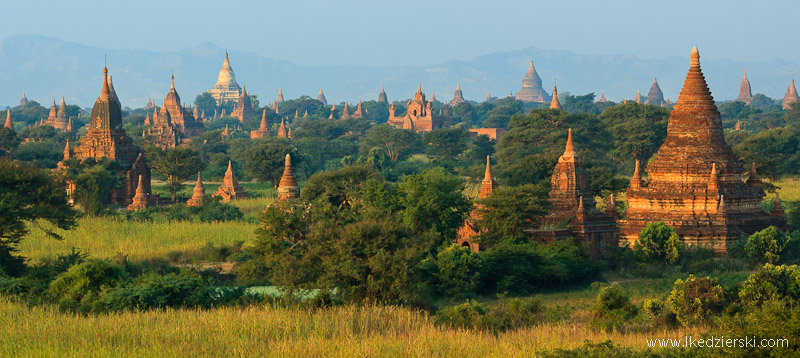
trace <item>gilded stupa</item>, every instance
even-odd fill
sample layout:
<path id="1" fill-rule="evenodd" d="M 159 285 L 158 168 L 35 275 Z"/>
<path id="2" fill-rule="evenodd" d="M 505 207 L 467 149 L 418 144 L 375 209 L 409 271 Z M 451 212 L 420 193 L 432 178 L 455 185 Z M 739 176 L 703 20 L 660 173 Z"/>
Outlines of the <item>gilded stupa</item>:
<path id="1" fill-rule="evenodd" d="M 218 79 L 216 83 L 212 89 L 208 91 L 216 101 L 218 105 L 227 101 L 237 101 L 240 95 L 241 90 L 240 86 L 236 83 L 234 72 L 230 64 L 227 51 L 226 50 L 224 62 L 219 72 Z"/>

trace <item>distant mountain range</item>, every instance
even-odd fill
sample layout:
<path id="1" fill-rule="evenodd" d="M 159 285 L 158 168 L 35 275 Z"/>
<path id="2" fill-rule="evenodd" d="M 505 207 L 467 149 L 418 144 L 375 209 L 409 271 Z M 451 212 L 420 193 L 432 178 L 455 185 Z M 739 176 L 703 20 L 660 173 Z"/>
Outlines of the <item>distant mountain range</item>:
<path id="1" fill-rule="evenodd" d="M 494 53 L 469 60 L 454 60 L 428 66 L 300 66 L 287 61 L 233 49 L 229 51 L 237 82 L 246 85 L 249 92 L 256 94 L 263 105 L 275 99 L 280 87 L 287 99 L 307 95 L 315 98 L 321 87 L 329 101 L 376 100 L 380 89 L 384 86 L 390 101 L 412 97 L 419 82 L 428 96 L 434 93 L 439 101 L 451 100 L 458 82 L 467 100 L 483 101 L 489 90 L 493 96 L 502 97 L 518 91 L 531 58 L 549 94 L 552 90 L 553 81 L 557 80 L 560 93 L 582 94 L 605 91 L 606 98 L 615 101 L 634 97 L 637 89 L 646 94 L 655 75 L 665 95 L 676 100 L 688 68 L 690 47 L 683 54 L 661 59 L 642 59 L 629 55 L 582 55 L 567 51 L 544 50 L 531 47 L 518 50 Z M 170 52 L 157 52 L 142 50 L 98 48 L 41 36 L 13 36 L 0 42 L 0 108 L 17 105 L 22 93 L 46 106 L 55 98 L 66 97 L 67 103 L 90 107 L 100 93 L 104 55 L 117 92 L 123 104 L 132 108 L 143 107 L 150 98 L 160 104 L 168 90 L 171 72 L 175 74 L 175 85 L 184 102 L 193 103 L 195 96 L 214 86 L 226 50 L 209 43 Z M 711 90 L 717 100 L 735 99 L 745 67 L 754 93 L 763 93 L 772 98 L 781 98 L 794 74 L 800 73 L 800 63 L 774 59 L 752 62 L 725 60 L 704 60 L 701 47 L 701 62 Z"/>

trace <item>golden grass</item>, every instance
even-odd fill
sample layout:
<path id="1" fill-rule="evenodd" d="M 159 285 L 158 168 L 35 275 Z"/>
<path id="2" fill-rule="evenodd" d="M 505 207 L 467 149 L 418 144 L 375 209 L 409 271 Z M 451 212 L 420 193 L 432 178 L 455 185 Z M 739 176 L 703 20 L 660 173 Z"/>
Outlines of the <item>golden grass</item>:
<path id="1" fill-rule="evenodd" d="M 679 330 L 651 333 L 609 333 L 592 330 L 583 323 L 545 323 L 529 328 L 495 335 L 474 330 L 454 330 L 435 326 L 427 315 L 400 307 L 341 307 L 312 311 L 300 309 L 260 306 L 225 308 L 209 310 L 173 310 L 81 316 L 60 313 L 51 306 L 28 307 L 0 297 L 0 356 L 29 357 L 57 356 L 72 357 L 177 357 L 212 356 L 229 357 L 395 357 L 399 356 L 422 357 L 522 357 L 533 356 L 537 351 L 558 348 L 572 348 L 580 345 L 586 340 L 597 342 L 612 340 L 615 344 L 644 350 L 647 338 L 675 338 L 690 334 L 698 335 L 698 330 Z"/>
<path id="2" fill-rule="evenodd" d="M 18 245 L 21 255 L 36 261 L 59 254 L 69 253 L 74 246 L 92 257 L 109 258 L 119 254 L 128 255 L 129 260 L 146 260 L 156 258 L 165 258 L 170 251 L 188 251 L 199 248 L 209 243 L 217 245 L 229 245 L 239 241 L 252 242 L 257 224 L 244 222 L 220 222 L 206 223 L 184 222 L 134 222 L 105 217 L 87 217 L 79 219 L 77 228 L 69 231 L 56 230 L 64 239 L 59 241 L 49 237 L 39 228 L 33 227 L 30 234 Z"/>

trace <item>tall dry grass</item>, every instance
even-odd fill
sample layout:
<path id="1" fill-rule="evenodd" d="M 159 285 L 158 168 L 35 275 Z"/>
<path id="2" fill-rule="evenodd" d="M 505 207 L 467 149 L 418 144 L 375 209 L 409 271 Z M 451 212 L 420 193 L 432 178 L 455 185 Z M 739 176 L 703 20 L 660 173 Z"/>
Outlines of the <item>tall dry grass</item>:
<path id="1" fill-rule="evenodd" d="M 545 323 L 529 328 L 495 335 L 479 331 L 450 329 L 434 325 L 428 315 L 404 308 L 375 306 L 358 307 L 350 306 L 311 311 L 302 309 L 270 307 L 221 308 L 212 310 L 172 310 L 81 316 L 61 313 L 51 306 L 28 307 L 0 297 L 0 356 L 27 357 L 61 356 L 78 357 L 182 357 L 209 356 L 232 357 L 467 357 L 529 357 L 541 350 L 577 347 L 586 340 L 597 342 L 611 340 L 620 345 L 644 349 L 648 338 L 673 338 L 700 333 L 695 330 L 677 330 L 653 333 L 606 333 L 593 330 L 582 323 Z"/>

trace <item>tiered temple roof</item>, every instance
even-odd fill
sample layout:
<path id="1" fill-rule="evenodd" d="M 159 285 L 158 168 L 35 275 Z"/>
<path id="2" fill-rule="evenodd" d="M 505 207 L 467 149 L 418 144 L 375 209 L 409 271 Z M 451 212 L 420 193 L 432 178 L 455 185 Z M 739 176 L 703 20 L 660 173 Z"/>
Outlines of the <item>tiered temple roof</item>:
<path id="1" fill-rule="evenodd" d="M 743 78 L 741 83 L 739 87 L 739 92 L 736 101 L 745 102 L 743 103 L 748 104 L 751 102 L 752 98 L 751 86 L 746 74 L 746 70 L 745 69 Z"/>
<path id="2" fill-rule="evenodd" d="M 264 109 L 262 113 L 262 116 L 260 126 L 258 130 L 251 131 L 250 135 L 252 139 L 259 138 L 264 138 L 269 137 L 268 125 L 266 115 L 266 109 Z"/>
<path id="3" fill-rule="evenodd" d="M 787 86 L 787 90 L 782 103 L 782 108 L 785 110 L 790 108 L 791 104 L 797 102 L 800 98 L 796 89 L 794 79 L 792 79 L 791 85 Z"/>
<path id="4" fill-rule="evenodd" d="M 596 210 L 594 197 L 590 189 L 583 161 L 575 149 L 571 129 L 569 129 L 564 153 L 559 158 L 551 179 L 551 189 L 548 200 L 551 204 L 551 210 L 544 219 L 543 225 L 546 229 L 534 230 L 533 234 L 543 240 L 551 240 L 571 236 L 577 239 L 595 255 L 599 254 L 605 247 L 617 247 L 619 242 L 619 231 L 613 218 Z M 559 229 L 559 225 L 567 225 Z"/>
<path id="5" fill-rule="evenodd" d="M 322 88 L 321 87 L 318 95 L 316 99 L 324 105 L 327 105 L 327 100 L 323 92 Z"/>
<path id="6" fill-rule="evenodd" d="M 299 187 L 292 170 L 290 153 L 285 155 L 284 171 L 280 180 L 277 190 L 278 197 L 277 198 L 277 202 L 288 202 L 299 198 Z"/>
<path id="7" fill-rule="evenodd" d="M 676 229 L 683 242 L 690 247 L 703 246 L 725 254 L 742 231 L 751 233 L 772 225 L 785 227 L 785 219 L 766 214 L 761 207 L 761 201 L 765 194 L 760 185 L 747 185 L 742 179 L 743 167 L 724 140 L 721 118 L 701 70 L 699 52 L 693 47 L 691 54 L 690 67 L 677 103 L 670 114 L 666 140 L 648 164 L 646 170 L 650 179 L 645 182 L 641 177 L 638 165 L 627 194 L 629 205 L 626 219 L 621 221 L 625 238 L 632 243 L 638 238 L 638 234 L 649 222 L 662 221 Z"/>
<path id="8" fill-rule="evenodd" d="M 402 129 L 413 130 L 419 133 L 429 132 L 435 129 L 446 128 L 450 127 L 449 109 L 451 108 L 446 103 L 440 116 L 434 113 L 433 103 L 427 100 L 424 93 L 422 92 L 420 84 L 412 102 L 411 100 L 407 104 L 406 114 L 401 117 L 396 116 L 396 109 L 393 103 L 389 109 L 389 117 L 387 123 L 397 128 Z"/>
<path id="9" fill-rule="evenodd" d="M 241 89 L 236 82 L 233 70 L 230 64 L 227 51 L 226 50 L 224 62 L 220 71 L 219 70 L 218 80 L 212 89 L 208 91 L 216 101 L 218 105 L 227 101 L 236 101 L 240 95 Z"/>
<path id="10" fill-rule="evenodd" d="M 454 107 L 461 103 L 465 103 L 462 92 L 460 88 L 460 83 L 458 83 L 457 86 L 456 90 L 455 90 L 453 99 L 449 103 L 451 107 Z"/>
<path id="11" fill-rule="evenodd" d="M 193 190 L 193 194 L 191 198 L 187 202 L 187 206 L 198 207 L 202 206 L 206 202 L 208 201 L 202 181 L 200 172 L 198 172 L 196 185 Z"/>
<path id="12" fill-rule="evenodd" d="M 146 194 L 150 194 L 150 170 L 141 154 L 140 149 L 133 145 L 132 140 L 121 126 L 121 107 L 117 99 L 112 94 L 109 82 L 108 70 L 104 67 L 104 78 L 102 90 L 94 105 L 88 125 L 88 132 L 81 140 L 79 146 L 75 148 L 75 158 L 82 160 L 88 158 L 98 159 L 104 157 L 118 162 L 126 179 L 126 183 L 122 189 L 112 190 L 110 197 L 111 203 L 126 205 L 130 203 L 138 186 L 139 177 L 141 174 L 143 188 Z"/>
<path id="13" fill-rule="evenodd" d="M 225 202 L 247 198 L 249 196 L 239 184 L 232 169 L 232 164 L 229 160 L 229 164 L 224 176 L 223 183 L 217 190 L 212 196 L 219 196 Z"/>
<path id="14" fill-rule="evenodd" d="M 481 205 L 479 204 L 470 212 L 470 217 L 466 219 L 463 225 L 458 229 L 455 242 L 460 246 L 470 247 L 474 252 L 478 252 L 480 248 L 478 237 L 480 233 L 476 223 L 480 218 L 480 213 Z M 493 192 L 497 186 L 491 172 L 490 157 L 487 155 L 487 160 L 484 178 L 481 183 L 478 199 L 483 199 L 489 197 Z"/>
<path id="15" fill-rule="evenodd" d="M 557 89 L 555 84 L 554 87 L 551 101 L 549 109 L 557 109 L 561 111 L 562 107 L 558 98 Z"/>
<path id="16" fill-rule="evenodd" d="M 598 100 L 597 102 L 599 103 L 603 103 L 607 102 L 607 101 L 604 95 L 604 91 L 601 90 L 601 95 Z"/>
<path id="17" fill-rule="evenodd" d="M 246 90 L 246 86 L 243 85 L 241 93 L 237 100 L 237 102 L 230 116 L 238 118 L 240 122 L 245 122 L 243 121 L 257 115 L 257 113 L 252 102 L 249 94 Z"/>
<path id="18" fill-rule="evenodd" d="M 658 85 L 656 77 L 654 77 L 652 85 L 647 94 L 647 98 L 646 99 L 645 104 L 656 105 L 661 105 L 664 101 L 663 93 Z"/>
<path id="19" fill-rule="evenodd" d="M 380 94 L 379 92 L 378 101 L 380 103 L 388 103 L 388 99 L 386 93 L 385 93 L 383 85 L 382 84 L 381 90 Z"/>
<path id="20" fill-rule="evenodd" d="M 542 81 L 534 67 L 533 61 L 531 61 L 527 72 L 522 82 L 522 87 L 515 97 L 518 100 L 527 102 L 542 103 L 546 102 L 550 96 L 546 93 L 542 87 Z"/>

